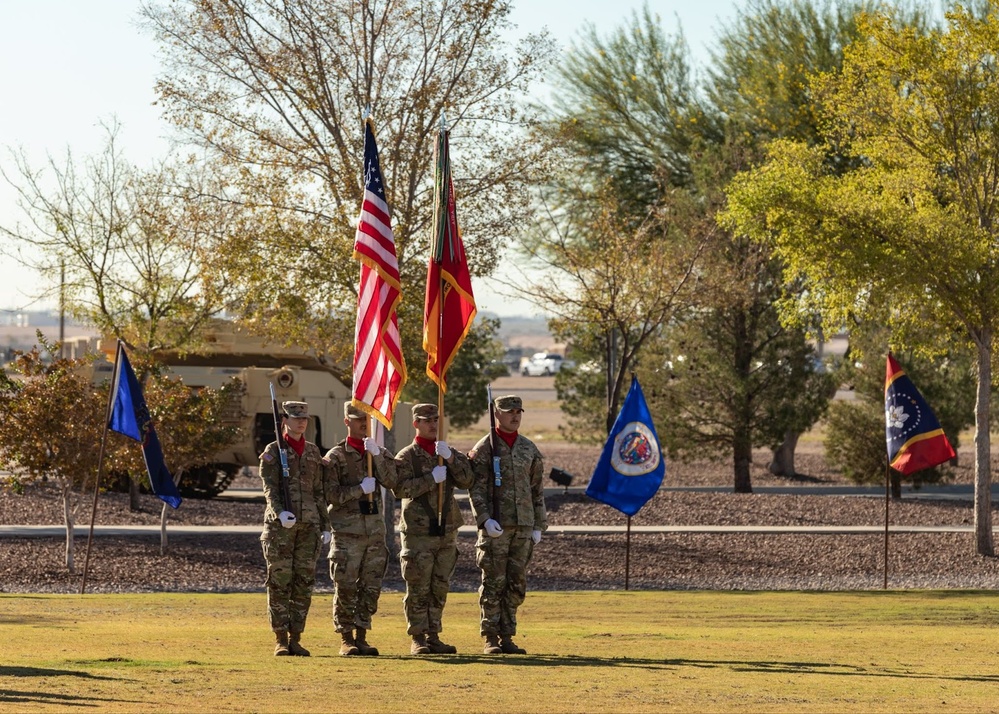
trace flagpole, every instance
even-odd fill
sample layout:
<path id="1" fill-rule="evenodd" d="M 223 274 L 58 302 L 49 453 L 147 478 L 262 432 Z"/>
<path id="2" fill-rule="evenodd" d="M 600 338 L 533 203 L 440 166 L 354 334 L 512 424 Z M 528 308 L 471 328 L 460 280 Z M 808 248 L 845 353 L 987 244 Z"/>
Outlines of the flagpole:
<path id="1" fill-rule="evenodd" d="M 444 323 L 443 314 L 443 298 L 444 280 L 441 276 L 438 294 L 438 312 L 439 318 L 437 352 L 439 377 L 438 384 L 438 413 L 439 417 L 438 432 L 438 440 L 446 440 L 444 414 L 444 392 L 442 385 L 444 378 L 443 368 L 440 362 L 440 357 L 442 353 L 442 336 Z M 437 506 L 437 524 L 439 534 L 443 535 L 443 516 L 444 482 L 442 481 L 437 484 L 438 501 Z M 439 453 L 437 457 L 438 466 L 444 465 L 444 459 Z"/>
<path id="2" fill-rule="evenodd" d="M 438 318 L 437 343 L 438 391 L 438 440 L 446 440 L 445 431 L 444 390 L 442 385 L 445 379 L 444 366 L 441 362 L 444 323 L 444 282 L 443 271 L 439 269 L 438 274 L 437 308 Z M 443 517 L 444 483 L 442 480 L 437 486 L 437 526 L 439 535 L 443 535 Z M 442 111 L 440 126 L 440 131 L 446 139 L 446 124 L 445 117 Z M 450 197 L 447 193 L 443 196 L 444 208 L 444 220 L 447 220 L 447 203 Z M 442 466 L 444 462 L 443 456 L 437 454 L 438 466 Z M 441 244 L 442 258 L 445 247 Z"/>
<path id="3" fill-rule="evenodd" d="M 115 362 L 112 374 L 112 382 L 109 386 L 109 390 L 99 452 L 99 457 L 90 524 L 80 594 L 85 594 L 89 564 L 98 500 L 99 489 L 102 477 L 103 463 L 105 453 L 106 437 L 111 416 L 111 411 L 115 393 L 115 383 L 119 374 L 120 355 L 122 350 L 122 343 L 120 338 L 117 343 Z"/>
<path id="4" fill-rule="evenodd" d="M 365 449 L 367 469 L 367 477 L 373 477 L 373 458 L 370 452 Z M 374 418 L 368 415 L 368 430 L 369 436 L 374 436 Z M 367 494 L 367 499 L 369 504 L 374 504 L 374 491 L 371 492 Z"/>
<path id="5" fill-rule="evenodd" d="M 883 589 L 887 590 L 888 584 L 888 565 L 889 543 L 889 514 L 890 492 L 890 472 L 891 466 L 886 466 L 885 515 L 884 540 L 884 562 Z"/>
<path id="6" fill-rule="evenodd" d="M 625 585 L 625 590 L 629 591 L 630 567 L 630 552 L 631 530 L 631 515 L 627 516 L 626 539 L 626 562 Z"/>

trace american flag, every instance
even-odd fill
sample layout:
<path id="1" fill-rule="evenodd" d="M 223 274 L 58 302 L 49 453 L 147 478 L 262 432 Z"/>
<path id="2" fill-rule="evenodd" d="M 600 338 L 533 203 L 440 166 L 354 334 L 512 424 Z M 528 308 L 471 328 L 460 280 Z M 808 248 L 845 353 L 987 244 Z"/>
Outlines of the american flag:
<path id="1" fill-rule="evenodd" d="M 360 276 L 355 334 L 352 399 L 353 404 L 381 422 L 387 428 L 391 428 L 396 404 L 407 377 L 397 319 L 396 308 L 401 298 L 400 279 L 394 240 L 372 123 L 369 117 L 365 122 L 364 155 L 364 172 L 365 190 L 355 238 L 353 257 L 360 261 Z"/>

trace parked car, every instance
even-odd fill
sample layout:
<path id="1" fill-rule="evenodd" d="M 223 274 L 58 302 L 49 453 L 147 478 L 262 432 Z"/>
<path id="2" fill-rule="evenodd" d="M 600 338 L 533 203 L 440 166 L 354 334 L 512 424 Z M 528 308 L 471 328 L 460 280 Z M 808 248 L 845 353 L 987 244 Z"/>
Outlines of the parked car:
<path id="1" fill-rule="evenodd" d="M 555 374 L 564 366 L 572 366 L 574 362 L 564 359 L 561 355 L 554 353 L 536 353 L 522 366 L 521 373 L 524 376 L 551 376 Z"/>

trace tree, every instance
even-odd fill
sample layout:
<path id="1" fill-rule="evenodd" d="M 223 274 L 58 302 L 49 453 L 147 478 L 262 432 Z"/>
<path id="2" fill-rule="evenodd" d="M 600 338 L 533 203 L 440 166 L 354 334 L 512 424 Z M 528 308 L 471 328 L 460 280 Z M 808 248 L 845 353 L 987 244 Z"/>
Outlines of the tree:
<path id="1" fill-rule="evenodd" d="M 104 406 L 100 392 L 92 386 L 81 360 L 45 359 L 37 346 L 30 352 L 19 355 L 14 361 L 14 369 L 20 376 L 15 380 L 4 371 L 0 384 L 0 467 L 11 473 L 11 487 L 19 489 L 24 482 L 40 478 L 51 478 L 58 486 L 62 501 L 66 539 L 65 564 L 70 573 L 75 572 L 74 528 L 79 500 L 76 493 L 96 480 L 99 451 L 95 446 L 101 441 Z M 53 346 L 48 345 L 40 332 L 37 338 L 52 358 L 59 353 Z"/>
<path id="2" fill-rule="evenodd" d="M 502 245 L 526 219 L 530 206 L 521 196 L 546 170 L 547 143 L 523 141 L 535 114 L 522 106 L 521 98 L 554 55 L 554 44 L 544 35 L 529 36 L 512 52 L 500 34 L 508 25 L 509 4 L 499 0 L 295 0 L 276 4 L 263 0 L 194 0 L 168 4 L 144 4 L 143 16 L 160 43 L 167 64 L 156 86 L 168 118 L 217 159 L 239 171 L 238 200 L 256 223 L 250 234 L 229 236 L 232 243 L 218 251 L 216 271 L 244 289 L 235 304 L 236 314 L 258 332 L 318 350 L 332 362 L 349 363 L 358 269 L 351 255 L 356 218 L 363 194 L 361 113 L 369 105 L 376 124 L 387 201 L 391 209 L 403 290 L 399 321 L 408 365 L 421 364 L 423 288 L 432 215 L 433 166 L 430 149 L 443 119 L 450 124 L 457 199 L 470 270 L 477 277 L 492 272 Z M 455 377 L 448 392 L 469 395 L 474 387 Z M 421 370 L 409 368 L 414 390 L 426 379 Z"/>
<path id="3" fill-rule="evenodd" d="M 241 217 L 230 204 L 208 199 L 224 183 L 202 165 L 167 160 L 147 171 L 130 164 L 117 150 L 118 125 L 105 126 L 107 141 L 101 153 L 77 163 L 69 152 L 63 166 L 50 159 L 48 167 L 52 185 L 22 155 L 15 154 L 15 172 L 0 171 L 19 194 L 19 204 L 29 224 L 0 228 L 22 250 L 20 259 L 44 275 L 64 277 L 59 294 L 68 312 L 97 327 L 103 335 L 121 340 L 144 355 L 166 350 L 187 351 L 198 348 L 203 328 L 229 303 L 234 286 L 207 269 L 230 233 L 240 234 Z M 139 507 L 137 486 L 133 485 L 130 498 L 133 511 Z"/>
<path id="4" fill-rule="evenodd" d="M 732 456 L 735 493 L 752 492 L 750 467 L 753 447 L 762 445 L 776 450 L 789 436 L 803 432 L 821 417 L 834 390 L 829 376 L 815 370 L 815 354 L 802 329 L 781 324 L 777 307 L 780 300 L 794 299 L 794 291 L 784 286 L 781 266 L 765 247 L 726 233 L 707 250 L 705 274 L 710 275 L 701 308 L 695 315 L 663 332 L 643 357 L 650 408 L 657 417 L 661 437 L 673 456 L 713 454 Z"/>
<path id="5" fill-rule="evenodd" d="M 891 12 L 872 15 L 861 22 L 862 39 L 847 48 L 842 71 L 819 76 L 813 86 L 824 118 L 823 145 L 814 147 L 782 140 L 771 145 L 768 163 L 733 182 L 727 224 L 772 244 L 788 264 L 790 273 L 806 283 L 812 305 L 822 310 L 829 324 L 842 324 L 851 313 L 862 318 L 872 307 L 889 306 L 889 323 L 899 335 L 938 332 L 949 335 L 951 326 L 959 323 L 976 355 L 975 516 L 976 552 L 989 555 L 994 552 L 991 522 L 990 469 L 990 413 L 994 335 L 999 296 L 997 276 L 999 195 L 994 182 L 999 160 L 999 88 L 995 58 L 999 55 L 999 19 L 992 4 L 986 13 L 977 14 L 958 8 L 946 14 L 946 26 L 925 31 L 906 26 Z M 844 171 L 826 161 L 831 151 L 853 157 L 853 168 Z M 927 341 L 912 342 L 914 348 L 929 346 Z"/>
<path id="6" fill-rule="evenodd" d="M 674 206 L 665 202 L 651 211 L 642 223 L 631 229 L 629 218 L 620 211 L 614 195 L 608 191 L 599 195 L 589 207 L 586 231 L 581 230 L 579 214 L 558 220 L 553 214 L 545 230 L 547 238 L 533 245 L 525 241 L 524 250 L 546 267 L 547 280 L 533 285 L 532 292 L 553 314 L 550 325 L 556 335 L 572 339 L 577 360 L 597 355 L 604 361 L 606 390 L 599 402 L 587 398 L 569 407 L 577 412 L 569 414 L 570 430 L 579 438 L 586 438 L 596 426 L 598 433 L 606 434 L 613 425 L 621 399 L 642 348 L 664 326 L 689 309 L 697 288 L 695 266 L 705 243 L 699 234 L 686 231 L 680 197 Z M 556 377 L 556 388 L 563 403 L 572 402 L 582 386 L 593 379 L 589 373 L 568 369 Z"/>
<path id="7" fill-rule="evenodd" d="M 613 196 L 618 234 L 633 235 L 648 214 L 666 211 L 675 218 L 660 250 L 673 253 L 677 246 L 701 246 L 691 272 L 696 279 L 696 303 L 677 310 L 650 332 L 644 354 L 636 351 L 625 371 L 641 363 L 647 384 L 665 375 L 662 360 L 674 350 L 677 336 L 707 352 L 696 355 L 707 373 L 723 379 L 695 398 L 713 400 L 709 409 L 736 419 L 720 429 L 698 426 L 694 410 L 681 409 L 691 420 L 687 434 L 732 447 L 736 491 L 750 491 L 749 468 L 753 444 L 770 444 L 783 462 L 773 466 L 793 473 L 793 450 L 798 435 L 820 416 L 831 394 L 827 377 L 817 374 L 807 346 L 805 324 L 782 325 L 773 306 L 776 300 L 795 300 L 797 285 L 784 283 L 782 261 L 716 223 L 715 216 L 725 205 L 723 188 L 734 174 L 762 158 L 761 145 L 771 134 L 816 134 L 800 79 L 815 67 L 826 68 L 838 62 L 841 38 L 850 34 L 850 12 L 837 13 L 802 2 L 781 3 L 761 0 L 750 3 L 723 35 L 715 68 L 704 83 L 694 81 L 682 36 L 669 39 L 647 8 L 604 42 L 592 29 L 580 47 L 574 47 L 559 74 L 557 91 L 560 125 L 569 158 L 570 177 L 557 184 L 555 209 L 572 220 L 583 244 L 588 236 L 607 242 L 592 226 L 601 195 Z M 599 349 L 610 342 L 598 329 L 584 330 L 567 322 L 573 338 Z M 618 247 L 604 256 L 608 272 L 634 255 Z M 656 279 L 664 285 L 680 285 L 684 274 L 671 264 Z M 577 392 L 593 393 L 593 377 L 576 372 Z M 672 378 L 668 391 L 674 401 L 684 392 Z M 663 421 L 675 421 L 676 413 L 663 410 Z M 687 376 L 690 399 L 699 391 Z M 544 246 L 560 239 L 546 236 Z"/>
<path id="8" fill-rule="evenodd" d="M 0 227 L 0 233 L 11 240 L 21 262 L 49 278 L 50 291 L 59 290 L 69 312 L 108 335 L 122 339 L 142 353 L 168 349 L 188 349 L 197 344 L 201 328 L 228 303 L 229 289 L 222 281 L 211 281 L 201 266 L 219 249 L 221 240 L 229 231 L 239 233 L 239 217 L 228 206 L 203 198 L 221 182 L 201 166 L 167 160 L 148 170 L 139 169 L 124 159 L 117 146 L 118 125 L 106 126 L 107 140 L 101 153 L 78 161 L 68 152 L 63 165 L 50 158 L 46 171 L 37 171 L 22 154 L 13 154 L 14 169 L 0 171 L 19 196 L 19 205 L 28 223 Z"/>

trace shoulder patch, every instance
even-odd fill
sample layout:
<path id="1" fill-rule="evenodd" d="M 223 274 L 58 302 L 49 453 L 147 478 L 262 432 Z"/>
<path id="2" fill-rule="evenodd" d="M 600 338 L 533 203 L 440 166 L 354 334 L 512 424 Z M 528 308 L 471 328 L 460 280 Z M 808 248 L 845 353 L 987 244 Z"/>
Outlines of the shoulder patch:
<path id="1" fill-rule="evenodd" d="M 268 463 L 273 462 L 274 458 L 274 456 L 268 452 L 264 452 L 261 456 L 261 460 L 265 461 Z"/>

